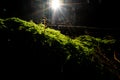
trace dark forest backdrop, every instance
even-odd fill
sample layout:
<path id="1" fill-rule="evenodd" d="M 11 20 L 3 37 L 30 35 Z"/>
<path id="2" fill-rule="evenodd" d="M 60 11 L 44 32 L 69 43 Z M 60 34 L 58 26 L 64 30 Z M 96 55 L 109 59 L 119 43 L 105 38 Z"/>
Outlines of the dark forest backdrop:
<path id="1" fill-rule="evenodd" d="M 86 19 L 79 20 L 80 19 L 78 17 L 78 20 L 76 23 L 77 25 L 94 26 L 99 27 L 97 26 L 102 27 L 118 27 L 119 23 L 119 5 L 118 0 L 101 0 L 101 2 L 99 5 L 98 2 L 100 0 L 89 0 L 90 2 L 90 3 L 87 7 L 87 9 L 85 13 L 84 11 L 84 6 L 83 8 L 83 12 L 79 12 L 82 14 L 79 14 L 76 16 L 79 17 L 81 16 L 82 17 Z M 36 8 L 40 6 L 38 5 L 44 5 L 39 2 L 42 0 L 0 0 L 0 18 L 12 17 L 16 17 L 15 16 L 26 20 L 33 19 L 35 21 L 39 20 L 39 19 L 41 16 L 42 15 L 37 11 L 40 11 L 39 7 L 38 9 Z M 77 1 L 73 1 L 76 2 L 82 2 L 87 0 L 75 0 Z M 35 14 L 37 15 L 33 15 L 31 14 L 36 12 L 38 12 L 38 13 Z M 86 15 L 81 15 L 83 14 L 86 13 L 84 14 Z M 80 11 L 80 9 L 77 10 Z M 48 0 L 43 0 L 46 1 Z M 35 3 L 34 5 L 32 4 Z"/>

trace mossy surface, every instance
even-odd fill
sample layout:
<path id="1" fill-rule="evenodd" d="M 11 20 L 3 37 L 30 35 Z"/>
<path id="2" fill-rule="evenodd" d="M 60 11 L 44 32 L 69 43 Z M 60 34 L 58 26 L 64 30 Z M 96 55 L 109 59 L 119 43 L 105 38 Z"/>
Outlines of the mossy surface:
<path id="1" fill-rule="evenodd" d="M 19 57 L 23 57 L 27 58 L 30 56 L 34 64 L 45 64 L 51 66 L 50 69 L 45 70 L 49 72 L 52 67 L 53 71 L 55 71 L 62 72 L 60 71 L 67 72 L 82 72 L 80 73 L 87 76 L 91 76 L 94 80 L 117 80 L 118 78 L 119 72 L 120 70 L 118 66 L 119 64 L 113 61 L 112 57 L 114 49 L 113 47 L 115 43 L 116 40 L 114 39 L 110 39 L 112 40 L 98 38 L 91 36 L 87 35 L 83 35 L 79 36 L 74 39 L 70 38 L 70 37 L 63 34 L 58 30 L 55 30 L 48 27 L 47 28 L 43 28 L 46 27 L 42 24 L 37 24 L 31 21 L 29 22 L 22 20 L 18 18 L 13 17 L 13 18 L 4 19 L 0 19 L 0 30 L 1 42 L 5 39 L 6 33 L 8 36 L 8 54 L 5 55 L 7 56 L 11 56 L 15 58 L 13 61 L 14 62 L 22 60 L 21 58 L 17 58 Z M 28 59 L 28 63 L 30 62 Z"/>

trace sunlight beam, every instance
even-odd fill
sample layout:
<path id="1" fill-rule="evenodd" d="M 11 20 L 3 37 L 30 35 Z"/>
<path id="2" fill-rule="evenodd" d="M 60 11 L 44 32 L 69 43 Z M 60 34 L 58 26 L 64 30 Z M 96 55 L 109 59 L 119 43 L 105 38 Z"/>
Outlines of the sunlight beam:
<path id="1" fill-rule="evenodd" d="M 51 2 L 51 6 L 53 10 L 56 10 L 60 8 L 61 7 L 61 3 L 60 0 L 52 0 Z"/>

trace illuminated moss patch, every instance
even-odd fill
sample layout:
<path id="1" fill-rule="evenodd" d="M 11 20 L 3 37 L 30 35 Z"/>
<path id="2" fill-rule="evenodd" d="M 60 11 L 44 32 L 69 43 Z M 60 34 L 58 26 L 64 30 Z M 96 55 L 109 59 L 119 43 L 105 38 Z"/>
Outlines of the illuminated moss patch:
<path id="1" fill-rule="evenodd" d="M 71 39 L 70 37 L 63 34 L 58 30 L 55 30 L 48 27 L 45 29 L 43 24 L 35 24 L 34 22 L 30 21 L 30 22 L 19 19 L 14 17 L 15 18 L 1 19 L 0 20 L 0 28 L 1 34 L 8 34 L 8 44 L 9 54 L 7 55 L 14 56 L 31 56 L 35 57 L 35 60 L 37 57 L 38 62 L 37 60 L 38 63 L 53 64 L 64 66 L 63 71 L 77 71 L 86 70 L 86 68 L 91 69 L 91 66 L 94 72 L 95 70 L 94 75 L 97 77 L 106 76 L 107 78 L 110 77 L 114 79 L 114 77 L 108 75 L 115 74 L 114 76 L 116 76 L 116 72 L 120 71 L 110 67 L 113 65 L 113 64 L 117 66 L 116 64 L 112 63 L 109 62 L 110 58 L 109 58 L 105 55 L 111 55 L 113 51 L 113 46 L 115 42 L 114 38 L 110 40 L 97 38 L 92 36 L 86 35 L 79 36 L 74 39 Z M 111 74 L 106 75 L 106 73 L 108 73 L 111 72 Z M 105 78 L 103 77 L 102 77 L 101 80 Z M 2 38 L 4 37 L 2 36 L 1 36 Z M 92 67 L 93 65 L 94 67 L 94 68 Z M 77 69 L 76 67 L 77 64 Z M 70 67 L 73 66 L 75 67 Z"/>

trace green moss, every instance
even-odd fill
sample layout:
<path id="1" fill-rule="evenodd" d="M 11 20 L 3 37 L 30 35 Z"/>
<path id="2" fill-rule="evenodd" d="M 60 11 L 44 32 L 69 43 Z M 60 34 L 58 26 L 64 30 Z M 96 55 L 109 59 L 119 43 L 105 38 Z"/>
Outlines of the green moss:
<path id="1" fill-rule="evenodd" d="M 3 20 L 4 19 L 0 19 L 0 30 L 2 30 L 5 26 L 6 32 L 8 35 L 9 40 L 8 43 L 8 48 L 12 49 L 10 51 L 10 55 L 30 55 L 33 56 L 33 55 L 37 56 L 43 60 L 47 60 L 49 64 L 50 63 L 54 63 L 53 62 L 57 64 L 57 63 L 62 65 L 65 64 L 76 64 L 84 66 L 89 66 L 92 64 L 97 65 L 96 69 L 100 68 L 100 71 L 104 67 L 102 63 L 102 58 L 98 54 L 99 52 L 97 51 L 99 47 L 99 49 L 101 53 L 106 53 L 104 52 L 108 49 L 110 52 L 112 49 L 111 44 L 112 46 L 115 42 L 115 40 L 113 38 L 112 40 L 102 39 L 87 35 L 83 35 L 75 38 L 76 39 L 72 39 L 68 36 L 66 36 L 59 31 L 60 30 L 55 30 L 48 27 L 49 28 L 44 29 L 45 26 L 42 24 L 35 24 L 33 21 L 29 22 L 13 17 L 15 18 L 10 18 Z M 102 66 L 99 65 L 102 64 Z M 108 46 L 109 44 L 109 48 Z M 23 53 L 24 51 L 24 54 Z"/>

